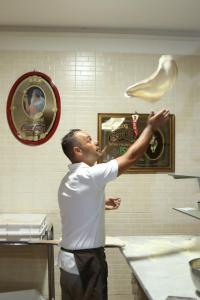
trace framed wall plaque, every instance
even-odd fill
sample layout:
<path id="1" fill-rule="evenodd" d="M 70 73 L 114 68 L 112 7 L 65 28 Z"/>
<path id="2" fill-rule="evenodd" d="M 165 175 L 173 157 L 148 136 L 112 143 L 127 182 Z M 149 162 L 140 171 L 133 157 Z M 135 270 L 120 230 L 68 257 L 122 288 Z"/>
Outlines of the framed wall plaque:
<path id="1" fill-rule="evenodd" d="M 11 130 L 15 137 L 21 142 L 28 145 L 39 145 L 44 143 L 50 139 L 54 133 L 58 125 L 60 118 L 60 113 L 61 109 L 59 92 L 49 76 L 43 73 L 37 71 L 33 71 L 24 74 L 15 82 L 10 91 L 7 102 L 7 119 Z"/>
<path id="2" fill-rule="evenodd" d="M 119 156 L 124 154 L 127 150 L 138 138 L 146 125 L 149 114 L 126 114 L 98 113 L 98 141 L 102 150 L 106 145 L 110 144 L 109 150 L 103 157 L 100 162 L 106 162 Z M 175 116 L 171 114 L 169 119 L 162 127 L 155 131 L 146 152 L 137 163 L 130 168 L 126 173 L 157 173 L 174 172 L 175 168 Z"/>

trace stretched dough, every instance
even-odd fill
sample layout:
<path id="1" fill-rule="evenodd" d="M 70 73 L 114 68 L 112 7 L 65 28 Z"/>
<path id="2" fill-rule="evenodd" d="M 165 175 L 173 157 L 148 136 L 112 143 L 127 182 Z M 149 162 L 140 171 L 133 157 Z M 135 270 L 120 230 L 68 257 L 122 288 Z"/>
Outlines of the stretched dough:
<path id="1" fill-rule="evenodd" d="M 121 125 L 124 122 L 125 118 L 111 118 L 109 119 L 103 123 L 102 124 L 102 130 L 110 131 L 114 131 L 118 129 Z"/>
<path id="2" fill-rule="evenodd" d="M 148 100 L 155 101 L 159 100 L 161 96 L 163 96 L 166 92 L 168 90 L 173 86 L 178 74 L 178 68 L 176 62 L 172 56 L 168 55 L 164 55 L 160 57 L 158 67 L 156 71 L 148 78 L 127 88 L 125 95 L 125 96 L 130 97 L 136 97 Z"/>

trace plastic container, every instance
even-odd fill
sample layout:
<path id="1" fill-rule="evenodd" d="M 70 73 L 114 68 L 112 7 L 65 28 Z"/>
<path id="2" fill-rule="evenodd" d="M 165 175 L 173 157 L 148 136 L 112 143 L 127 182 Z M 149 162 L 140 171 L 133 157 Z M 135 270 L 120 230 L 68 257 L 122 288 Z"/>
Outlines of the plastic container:
<path id="1" fill-rule="evenodd" d="M 40 238 L 44 233 L 47 227 L 46 219 L 46 215 L 44 214 L 0 214 L 0 240 L 25 240 L 35 238 Z"/>

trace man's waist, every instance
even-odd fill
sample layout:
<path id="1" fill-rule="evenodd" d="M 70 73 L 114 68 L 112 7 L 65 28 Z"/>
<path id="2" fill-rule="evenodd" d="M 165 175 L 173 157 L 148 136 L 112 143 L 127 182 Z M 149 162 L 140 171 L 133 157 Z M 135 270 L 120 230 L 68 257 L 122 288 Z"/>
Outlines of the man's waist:
<path id="1" fill-rule="evenodd" d="M 63 247 L 60 248 L 61 250 L 65 252 L 74 253 L 74 254 L 77 253 L 81 253 L 88 252 L 86 253 L 91 252 L 99 252 L 105 249 L 103 248 L 105 247 L 100 246 L 102 247 L 93 248 L 83 249 L 73 249 L 75 250 L 71 249 L 67 249 Z"/>

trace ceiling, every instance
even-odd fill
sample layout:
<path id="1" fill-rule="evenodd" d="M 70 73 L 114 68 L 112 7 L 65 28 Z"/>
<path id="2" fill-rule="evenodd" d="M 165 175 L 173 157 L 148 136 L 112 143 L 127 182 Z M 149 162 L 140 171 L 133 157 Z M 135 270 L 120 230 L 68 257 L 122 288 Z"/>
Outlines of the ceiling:
<path id="1" fill-rule="evenodd" d="M 200 0 L 55 0 L 57 1 L 49 0 L 0 0 L 0 30 L 23 30 L 39 30 L 42 26 L 44 30 L 77 31 L 118 32 L 137 33 L 152 33 L 188 35 L 196 35 L 200 36 Z"/>

